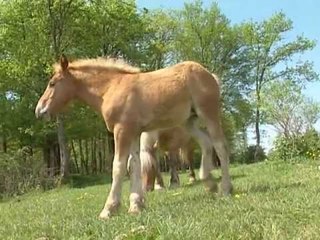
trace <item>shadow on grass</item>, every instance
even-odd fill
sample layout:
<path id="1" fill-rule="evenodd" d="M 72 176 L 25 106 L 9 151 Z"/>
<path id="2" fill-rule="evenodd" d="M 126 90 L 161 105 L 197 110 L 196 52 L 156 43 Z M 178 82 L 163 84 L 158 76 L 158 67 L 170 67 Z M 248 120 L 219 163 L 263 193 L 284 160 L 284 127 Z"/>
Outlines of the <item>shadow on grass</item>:
<path id="1" fill-rule="evenodd" d="M 234 189 L 233 193 L 230 195 L 231 199 L 234 199 L 240 196 L 236 196 L 238 195 L 246 195 L 250 193 L 265 193 L 272 192 L 285 189 L 291 189 L 306 188 L 306 184 L 299 182 L 296 182 L 287 184 L 272 185 L 270 182 L 270 185 L 266 184 L 262 184 L 254 186 L 253 186 L 247 190 L 239 189 Z M 211 193 L 205 192 L 203 189 L 203 191 L 196 195 L 190 196 L 189 195 L 187 199 L 179 198 L 175 199 L 175 200 L 168 203 L 166 203 L 172 206 L 177 205 L 181 203 L 187 201 L 191 207 L 193 203 L 198 203 L 200 199 L 203 200 L 205 199 L 210 200 L 226 199 L 226 197 L 222 196 L 220 192 L 215 193 Z M 202 184 L 202 182 L 198 180 L 194 183 L 190 185 L 186 185 L 182 187 L 185 188 L 194 187 L 195 185 Z"/>
<path id="2" fill-rule="evenodd" d="M 103 185 L 108 184 L 112 182 L 111 176 L 109 175 L 71 175 L 68 181 L 68 185 L 72 188 L 83 188 L 91 186 L 99 185 Z"/>
<path id="3" fill-rule="evenodd" d="M 203 183 L 202 182 L 202 181 L 198 179 L 197 178 L 194 182 L 190 183 L 186 183 L 181 186 L 183 188 L 190 188 L 196 186 Z"/>
<path id="4" fill-rule="evenodd" d="M 198 179 L 195 182 L 191 183 L 184 184 L 182 187 L 185 188 L 189 188 L 197 185 L 202 184 L 202 181 Z M 236 179 L 245 177 L 248 175 L 242 174 L 235 174 L 231 175 L 231 181 L 235 180 Z M 214 177 L 215 181 L 217 181 L 218 185 L 221 181 L 221 176 L 217 177 Z"/>
<path id="5" fill-rule="evenodd" d="M 299 182 L 293 182 L 295 183 L 283 184 L 279 183 L 278 185 L 273 185 L 272 183 L 268 184 L 265 184 L 255 185 L 249 188 L 247 192 L 262 193 L 264 193 L 272 191 L 276 191 L 282 189 L 294 189 L 302 187 L 305 188 L 306 186 L 306 184 Z"/>
<path id="6" fill-rule="evenodd" d="M 110 175 L 71 175 L 69 179 L 67 184 L 72 188 L 83 188 L 91 186 L 100 185 L 110 184 L 112 181 L 112 179 Z M 184 184 L 180 187 L 186 188 L 189 188 L 203 183 L 198 178 L 194 183 L 188 184 Z M 244 177 L 247 176 L 243 174 L 239 174 L 237 175 L 232 175 L 232 179 L 235 179 Z M 220 182 L 221 181 L 221 177 L 215 177 L 216 181 Z"/>
<path id="7" fill-rule="evenodd" d="M 233 180 L 246 177 L 248 175 L 242 174 L 233 174 L 229 177 L 231 177 L 231 181 L 233 181 Z M 220 175 L 219 177 L 215 177 L 216 180 L 220 182 L 222 178 Z"/>

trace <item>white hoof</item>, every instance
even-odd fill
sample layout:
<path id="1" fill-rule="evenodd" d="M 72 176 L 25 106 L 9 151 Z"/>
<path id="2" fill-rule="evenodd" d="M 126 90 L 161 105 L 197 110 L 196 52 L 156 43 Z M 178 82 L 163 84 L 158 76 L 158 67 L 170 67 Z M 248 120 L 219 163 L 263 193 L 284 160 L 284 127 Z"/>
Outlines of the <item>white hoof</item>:
<path id="1" fill-rule="evenodd" d="M 154 189 L 157 190 L 161 190 L 159 191 L 166 189 L 164 187 L 158 184 L 155 184 Z"/>
<path id="2" fill-rule="evenodd" d="M 104 220 L 105 220 L 109 219 L 112 215 L 110 210 L 104 209 L 103 209 L 99 215 L 99 219 Z"/>

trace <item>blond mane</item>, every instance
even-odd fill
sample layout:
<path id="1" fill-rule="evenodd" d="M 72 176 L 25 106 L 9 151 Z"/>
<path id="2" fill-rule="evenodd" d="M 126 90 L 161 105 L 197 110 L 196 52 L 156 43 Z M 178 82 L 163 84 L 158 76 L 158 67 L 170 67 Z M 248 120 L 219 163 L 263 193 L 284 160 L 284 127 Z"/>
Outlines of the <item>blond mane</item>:
<path id="1" fill-rule="evenodd" d="M 117 71 L 125 73 L 138 73 L 140 72 L 140 68 L 134 67 L 130 65 L 122 59 L 110 58 L 104 58 L 98 57 L 100 58 L 88 59 L 80 59 L 69 63 L 69 67 L 67 67 L 71 69 L 88 68 L 104 68 L 102 69 Z M 59 63 L 55 63 L 57 64 L 54 64 L 54 69 L 57 71 L 61 69 L 61 67 Z"/>

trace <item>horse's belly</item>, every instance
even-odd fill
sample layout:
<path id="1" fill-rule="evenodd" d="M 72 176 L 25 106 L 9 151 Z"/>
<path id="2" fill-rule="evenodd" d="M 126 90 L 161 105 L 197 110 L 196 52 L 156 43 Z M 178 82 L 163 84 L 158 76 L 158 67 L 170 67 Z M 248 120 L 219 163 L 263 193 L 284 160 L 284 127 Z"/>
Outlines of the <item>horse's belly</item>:
<path id="1" fill-rule="evenodd" d="M 143 127 L 144 132 L 145 131 L 149 131 L 159 129 L 165 129 L 184 124 L 189 117 L 190 116 L 191 108 L 191 104 L 189 103 L 185 103 L 183 104 L 175 105 L 165 109 L 159 105 L 156 109 L 155 107 L 152 115 L 149 119 L 145 119 L 146 121 Z"/>

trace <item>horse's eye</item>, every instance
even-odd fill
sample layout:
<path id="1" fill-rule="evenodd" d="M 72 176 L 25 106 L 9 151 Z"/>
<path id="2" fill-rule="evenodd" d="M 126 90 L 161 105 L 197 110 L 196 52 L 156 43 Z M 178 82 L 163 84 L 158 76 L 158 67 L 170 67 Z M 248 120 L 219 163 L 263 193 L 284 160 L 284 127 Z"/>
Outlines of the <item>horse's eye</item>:
<path id="1" fill-rule="evenodd" d="M 49 83 L 49 87 L 53 87 L 55 84 L 55 82 L 54 81 L 50 81 Z"/>

